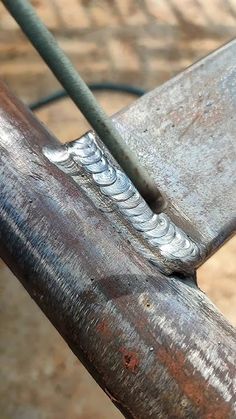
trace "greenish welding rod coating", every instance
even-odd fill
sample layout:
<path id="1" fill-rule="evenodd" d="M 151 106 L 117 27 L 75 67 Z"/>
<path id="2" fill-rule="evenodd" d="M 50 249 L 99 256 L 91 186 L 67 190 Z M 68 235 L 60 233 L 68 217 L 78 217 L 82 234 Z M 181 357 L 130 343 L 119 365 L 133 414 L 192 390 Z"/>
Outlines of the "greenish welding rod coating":
<path id="1" fill-rule="evenodd" d="M 131 152 L 122 139 L 111 120 L 106 114 L 100 106 L 90 90 L 68 58 L 58 45 L 55 39 L 38 17 L 34 9 L 27 0 L 2 0 L 2 2 L 17 22 L 25 34 L 29 39 L 76 105 L 81 111 L 92 127 L 131 180 L 147 202 L 152 203 L 158 198 L 158 191 L 152 180 Z"/>

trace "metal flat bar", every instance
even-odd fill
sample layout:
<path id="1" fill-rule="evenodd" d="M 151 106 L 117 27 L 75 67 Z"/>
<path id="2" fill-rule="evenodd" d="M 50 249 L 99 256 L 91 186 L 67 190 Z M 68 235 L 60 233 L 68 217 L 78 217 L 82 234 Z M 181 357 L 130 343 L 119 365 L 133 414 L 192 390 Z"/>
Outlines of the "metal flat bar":
<path id="1" fill-rule="evenodd" d="M 2 0 L 2 2 L 20 26 L 23 31 L 30 41 L 49 67 L 75 104 L 81 111 L 85 117 L 118 162 L 130 178 L 142 195 L 148 202 L 153 203 L 158 199 L 159 195 L 158 189 L 151 177 L 142 167 L 138 161 L 134 152 L 130 153 L 129 149 L 123 141 L 121 136 L 110 119 L 98 103 L 96 99 L 71 62 L 59 46 L 55 39 L 37 15 L 34 9 L 27 0 Z"/>
<path id="2" fill-rule="evenodd" d="M 206 249 L 204 260 L 212 254 L 229 238 L 235 233 L 236 225 L 236 120 L 235 116 L 236 102 L 236 41 L 234 40 L 186 70 L 174 78 L 136 101 L 112 119 L 115 123 L 127 145 L 138 154 L 140 162 L 152 176 L 166 200 L 167 204 L 166 212 L 173 221 Z"/>
<path id="3" fill-rule="evenodd" d="M 116 405 L 127 418 L 205 418 L 215 417 L 223 419 L 235 417 L 235 395 L 232 382 L 235 376 L 236 342 L 235 331 L 199 289 L 195 285 L 192 276 L 182 282 L 177 276 L 165 277 L 144 258 L 137 253 L 109 220 L 106 213 L 99 210 L 78 185 L 45 158 L 42 150 L 44 146 L 57 146 L 57 142 L 22 104 L 18 102 L 5 88 L 0 86 L 0 255 L 61 334 L 73 351 L 84 364 Z"/>

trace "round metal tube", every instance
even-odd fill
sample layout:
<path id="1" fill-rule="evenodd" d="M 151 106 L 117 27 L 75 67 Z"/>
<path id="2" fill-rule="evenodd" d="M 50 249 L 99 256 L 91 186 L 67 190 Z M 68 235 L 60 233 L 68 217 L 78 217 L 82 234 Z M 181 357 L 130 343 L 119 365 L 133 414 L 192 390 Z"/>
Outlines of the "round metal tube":
<path id="1" fill-rule="evenodd" d="M 143 196 L 149 203 L 155 201 L 157 197 L 157 189 L 151 178 L 141 166 L 140 163 L 135 156 L 124 143 L 121 136 L 113 124 L 111 120 L 100 106 L 90 90 L 68 58 L 59 46 L 55 39 L 42 22 L 37 15 L 34 9 L 27 0 L 2 0 L 2 2 L 20 26 L 23 31 L 59 81 L 73 101 L 83 114 L 100 138 Z"/>
<path id="2" fill-rule="evenodd" d="M 108 221 L 107 214 L 99 210 L 78 185 L 45 158 L 42 151 L 44 145 L 55 147 L 57 143 L 30 111 L 13 98 L 5 88 L 0 88 L 0 255 L 64 338 L 71 348 L 126 417 L 143 419 L 170 418 L 212 418 L 223 419 L 235 417 L 234 405 L 235 397 L 234 388 L 236 349 L 235 330 L 227 322 L 205 295 L 197 288 L 192 277 L 181 281 L 177 276 L 166 277 L 134 250 L 112 222 Z"/>

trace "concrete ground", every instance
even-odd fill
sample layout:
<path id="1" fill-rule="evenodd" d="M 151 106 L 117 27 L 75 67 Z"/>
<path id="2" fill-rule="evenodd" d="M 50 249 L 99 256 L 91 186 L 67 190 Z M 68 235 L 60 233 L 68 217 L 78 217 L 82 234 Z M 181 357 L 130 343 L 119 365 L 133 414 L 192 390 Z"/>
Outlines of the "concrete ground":
<path id="1" fill-rule="evenodd" d="M 149 89 L 163 82 L 194 61 L 236 35 L 236 0 L 210 0 L 206 3 L 202 0 L 140 0 L 67 0 L 66 4 L 61 0 L 33 1 L 41 15 L 88 82 L 101 80 L 128 82 Z M 0 262 L 0 419 L 109 419 L 122 417 L 102 391 L 71 352 L 58 334 L 3 263 Z M 26 103 L 56 89 L 58 84 L 19 32 L 0 4 L 0 76 Z M 236 269 L 236 237 L 229 242 L 198 271 L 199 284 L 232 324 L 236 325 L 236 287 L 235 283 Z M 37 112 L 38 117 L 63 141 L 74 139 L 85 132 L 88 125 L 68 99 Z M 96 96 L 110 115 L 133 101 L 135 97 L 116 93 L 100 93 Z"/>

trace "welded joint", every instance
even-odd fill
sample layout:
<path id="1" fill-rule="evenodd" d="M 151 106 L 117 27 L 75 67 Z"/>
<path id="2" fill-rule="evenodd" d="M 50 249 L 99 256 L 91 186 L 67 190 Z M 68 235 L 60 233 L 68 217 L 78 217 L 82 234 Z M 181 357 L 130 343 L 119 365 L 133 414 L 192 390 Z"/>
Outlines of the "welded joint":
<path id="1" fill-rule="evenodd" d="M 160 266 L 162 257 L 166 264 L 172 266 L 171 271 L 180 270 L 184 271 L 197 266 L 202 257 L 202 250 L 199 244 L 190 238 L 184 231 L 174 224 L 172 220 L 164 213 L 157 214 L 152 211 L 126 174 L 112 163 L 99 146 L 96 140 L 96 136 L 92 131 L 77 140 L 66 144 L 59 149 L 44 149 L 45 156 L 60 169 L 70 175 L 78 184 L 78 172 L 83 168 L 91 178 L 102 194 L 111 200 L 127 222 L 148 244 L 152 249 L 157 251 L 153 262 Z M 140 246 L 139 250 L 143 253 Z M 176 267 L 174 262 L 177 262 Z"/>

